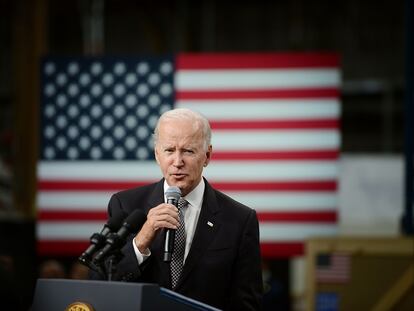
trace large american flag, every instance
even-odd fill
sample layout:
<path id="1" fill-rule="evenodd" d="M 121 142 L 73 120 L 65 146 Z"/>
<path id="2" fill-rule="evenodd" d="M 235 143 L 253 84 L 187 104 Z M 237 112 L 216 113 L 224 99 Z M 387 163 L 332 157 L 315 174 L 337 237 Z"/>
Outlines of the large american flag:
<path id="1" fill-rule="evenodd" d="M 38 248 L 40 255 L 78 255 L 87 247 L 89 236 L 94 232 L 100 231 L 106 220 L 107 203 L 112 193 L 159 180 L 161 173 L 153 158 L 152 132 L 160 114 L 175 107 L 186 107 L 201 112 L 210 120 L 213 131 L 213 159 L 203 175 L 218 189 L 256 210 L 259 216 L 262 254 L 266 257 L 289 257 L 303 254 L 305 239 L 312 236 L 334 235 L 337 231 L 337 201 L 338 157 L 340 145 L 339 119 L 340 115 L 339 89 L 340 85 L 339 57 L 333 53 L 224 53 L 220 54 L 181 54 L 174 57 L 62 58 L 50 57 L 43 60 L 41 68 L 42 79 L 41 140 L 40 159 L 38 164 L 37 225 Z"/>

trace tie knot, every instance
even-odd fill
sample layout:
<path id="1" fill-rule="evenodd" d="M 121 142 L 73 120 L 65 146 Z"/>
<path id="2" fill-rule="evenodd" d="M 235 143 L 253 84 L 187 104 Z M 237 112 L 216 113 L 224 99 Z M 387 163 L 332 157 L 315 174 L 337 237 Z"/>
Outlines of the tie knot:
<path id="1" fill-rule="evenodd" d="M 188 203 L 184 198 L 180 198 L 178 204 L 178 209 L 181 209 L 186 207 Z"/>

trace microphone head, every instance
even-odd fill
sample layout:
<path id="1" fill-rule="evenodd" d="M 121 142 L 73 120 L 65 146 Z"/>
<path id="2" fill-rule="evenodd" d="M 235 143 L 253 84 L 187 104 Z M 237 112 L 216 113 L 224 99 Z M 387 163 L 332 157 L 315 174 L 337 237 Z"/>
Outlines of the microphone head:
<path id="1" fill-rule="evenodd" d="M 176 201 L 177 202 L 178 202 L 181 196 L 181 191 L 178 187 L 174 186 L 172 186 L 168 188 L 165 193 L 165 198 L 166 196 L 167 200 L 171 199 Z"/>
<path id="2" fill-rule="evenodd" d="M 117 231 L 121 226 L 127 214 L 122 211 L 120 210 L 116 212 L 108 219 L 106 226 L 113 232 Z"/>

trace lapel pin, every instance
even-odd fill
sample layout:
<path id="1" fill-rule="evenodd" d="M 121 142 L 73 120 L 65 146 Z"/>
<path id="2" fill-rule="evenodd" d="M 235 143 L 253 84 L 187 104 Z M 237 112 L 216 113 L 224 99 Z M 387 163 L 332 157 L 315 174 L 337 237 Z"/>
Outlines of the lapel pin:
<path id="1" fill-rule="evenodd" d="M 214 226 L 213 223 L 212 223 L 209 221 L 207 222 L 208 226 L 213 227 Z"/>

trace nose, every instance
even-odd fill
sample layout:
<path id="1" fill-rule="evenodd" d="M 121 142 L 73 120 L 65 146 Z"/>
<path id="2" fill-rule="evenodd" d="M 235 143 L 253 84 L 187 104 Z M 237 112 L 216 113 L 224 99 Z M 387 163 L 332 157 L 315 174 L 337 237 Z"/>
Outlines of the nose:
<path id="1" fill-rule="evenodd" d="M 174 155 L 174 159 L 173 164 L 174 166 L 179 167 L 183 166 L 183 164 L 184 164 L 182 155 L 178 150 Z"/>

